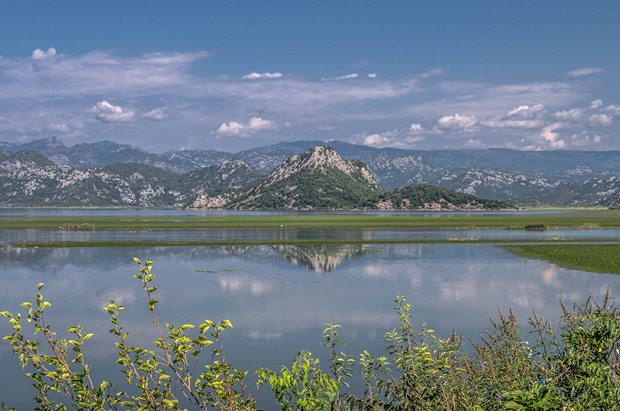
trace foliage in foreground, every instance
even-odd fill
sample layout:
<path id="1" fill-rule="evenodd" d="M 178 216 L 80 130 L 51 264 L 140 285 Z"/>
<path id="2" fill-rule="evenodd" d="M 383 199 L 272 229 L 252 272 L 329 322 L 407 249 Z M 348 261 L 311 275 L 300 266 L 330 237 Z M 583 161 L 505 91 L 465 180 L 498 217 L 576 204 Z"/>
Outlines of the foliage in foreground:
<path id="1" fill-rule="evenodd" d="M 562 305 L 563 315 L 556 329 L 535 314 L 529 321 L 532 337 L 527 339 L 512 312 L 501 313 L 481 339 L 466 346 L 455 331 L 446 339 L 440 339 L 424 324 L 415 330 L 411 315 L 411 307 L 403 296 L 397 296 L 395 302 L 400 326 L 385 334 L 386 352 L 378 358 L 365 350 L 356 359 L 338 350 L 343 343 L 338 335 L 339 325 L 327 324 L 323 335 L 330 359 L 326 368 L 309 351 L 301 350 L 290 367 L 283 367 L 278 371 L 263 369 L 257 370 L 258 386 L 268 385 L 282 410 L 571 410 L 620 410 L 620 348 L 620 313 L 606 296 L 600 304 L 591 300 L 569 308 Z M 116 338 L 117 362 L 124 377 L 114 385 L 108 381 L 94 381 L 82 347 L 94 335 L 75 325 L 67 330 L 68 338 L 59 338 L 44 318 L 44 313 L 51 304 L 43 299 L 39 283 L 35 302 L 21 304 L 28 311 L 24 316 L 3 311 L 14 331 L 5 336 L 36 389 L 36 410 L 64 410 L 69 407 L 80 410 L 177 410 L 187 408 L 205 410 L 257 410 L 255 399 L 246 389 L 247 372 L 236 368 L 224 358 L 220 335 L 233 325 L 227 319 L 217 323 L 207 319 L 202 324 L 162 325 L 156 313 L 157 306 L 151 261 L 139 262 L 141 271 L 134 276 L 142 283 L 157 337 L 152 348 L 132 346 L 119 317 L 124 308 L 111 301 L 105 308 L 112 326 L 110 331 Z M 349 383 L 354 382 L 355 374 L 363 386 L 363 392 L 349 392 Z"/>

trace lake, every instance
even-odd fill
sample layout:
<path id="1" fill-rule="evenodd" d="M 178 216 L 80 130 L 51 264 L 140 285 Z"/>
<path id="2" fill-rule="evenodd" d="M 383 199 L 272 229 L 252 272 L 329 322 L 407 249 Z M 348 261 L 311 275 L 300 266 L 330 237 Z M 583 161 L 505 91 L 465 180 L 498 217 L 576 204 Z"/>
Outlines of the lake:
<path id="1" fill-rule="evenodd" d="M 127 307 L 121 316 L 129 331 L 131 344 L 146 344 L 155 338 L 140 285 L 131 275 L 138 271 L 132 257 L 153 259 L 161 321 L 178 324 L 230 318 L 235 327 L 223 336 L 226 358 L 239 367 L 252 371 L 260 367 L 278 368 L 290 364 L 299 349 L 308 349 L 325 359 L 325 350 L 321 347 L 323 324 L 330 322 L 342 325 L 342 337 L 348 344 L 343 349 L 356 358 L 365 349 L 376 355 L 384 354 L 384 333 L 398 325 L 393 302 L 396 295 L 405 295 L 412 304 L 415 324 L 427 323 L 440 337 L 448 336 L 453 327 L 467 338 L 474 338 L 490 325 L 487 319 L 511 308 L 524 323 L 533 310 L 554 321 L 561 315 L 559 300 L 582 302 L 590 295 L 600 298 L 609 287 L 613 299 L 620 288 L 620 277 L 563 269 L 547 263 L 515 256 L 492 244 L 464 244 L 456 242 L 445 244 L 391 244 L 312 246 L 157 247 L 27 249 L 11 247 L 0 249 L 0 310 L 17 311 L 21 302 L 34 299 L 37 282 L 44 282 L 43 296 L 53 304 L 48 318 L 58 331 L 79 323 L 95 335 L 86 345 L 86 358 L 93 363 L 96 375 L 108 379 L 115 373 L 113 338 L 106 332 L 110 327 L 102 307 L 112 298 Z M 12 242 L 70 238 L 122 239 L 127 238 L 172 240 L 234 238 L 303 238 L 432 239 L 456 237 L 494 238 L 543 238 L 548 235 L 569 238 L 618 238 L 619 230 L 558 230 L 543 232 L 492 230 L 323 230 L 319 229 L 271 230 L 216 229 L 212 230 L 153 230 L 134 232 L 115 230 L 75 233 L 52 230 L 0 230 L 0 246 Z M 0 343 L 0 400 L 20 409 L 31 409 L 33 392 L 8 344 Z M 269 405 L 269 388 L 261 387 L 258 400 Z M 4 336 L 10 329 L 2 321 L 0 331 Z"/>

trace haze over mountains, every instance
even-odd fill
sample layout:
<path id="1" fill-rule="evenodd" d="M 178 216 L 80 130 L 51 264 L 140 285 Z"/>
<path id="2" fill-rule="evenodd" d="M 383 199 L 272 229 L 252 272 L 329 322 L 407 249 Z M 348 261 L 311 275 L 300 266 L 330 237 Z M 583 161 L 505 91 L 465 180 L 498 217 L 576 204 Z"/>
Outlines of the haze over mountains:
<path id="1" fill-rule="evenodd" d="M 22 144 L 0 143 L 0 192 L 4 205 L 66 205 L 67 198 L 76 198 L 76 205 L 108 205 L 181 206 L 191 204 L 201 197 L 216 207 L 231 200 L 231 191 L 251 189 L 266 191 L 259 184 L 264 177 L 290 158 L 314 147 L 329 145 L 344 159 L 365 167 L 378 186 L 374 189 L 377 193 L 415 184 L 429 184 L 485 198 L 520 204 L 540 204 L 582 206 L 591 205 L 617 206 L 620 196 L 620 152 L 568 151 L 522 151 L 506 149 L 466 150 L 405 150 L 389 148 L 381 149 L 335 141 L 304 141 L 278 144 L 232 153 L 209 150 L 179 150 L 159 154 L 149 153 L 137 147 L 108 141 L 67 147 L 57 137 Z M 42 204 L 31 194 L 35 191 L 44 192 L 46 201 Z M 249 195 L 242 206 L 241 197 L 236 200 L 237 207 L 249 207 Z M 364 188 L 373 191 L 373 182 L 366 181 Z M 21 180 L 24 189 L 15 189 Z M 271 188 L 275 192 L 281 192 L 281 188 Z M 51 193 L 61 187 L 61 193 Z M 304 177 L 305 182 L 313 179 Z"/>

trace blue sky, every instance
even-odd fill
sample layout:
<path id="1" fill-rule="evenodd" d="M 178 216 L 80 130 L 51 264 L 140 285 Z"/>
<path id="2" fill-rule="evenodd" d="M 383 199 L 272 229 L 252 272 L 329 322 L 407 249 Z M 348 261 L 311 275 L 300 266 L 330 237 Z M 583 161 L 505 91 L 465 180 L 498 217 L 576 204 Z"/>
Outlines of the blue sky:
<path id="1" fill-rule="evenodd" d="M 58 135 L 67 145 L 104 140 L 133 144 L 155 152 L 182 148 L 236 151 L 281 141 L 334 139 L 373 146 L 423 149 L 504 147 L 531 150 L 567 149 L 590 150 L 620 150 L 620 3 L 616 1 L 387 1 L 105 1 L 0 1 L 0 141 L 21 142 Z"/>

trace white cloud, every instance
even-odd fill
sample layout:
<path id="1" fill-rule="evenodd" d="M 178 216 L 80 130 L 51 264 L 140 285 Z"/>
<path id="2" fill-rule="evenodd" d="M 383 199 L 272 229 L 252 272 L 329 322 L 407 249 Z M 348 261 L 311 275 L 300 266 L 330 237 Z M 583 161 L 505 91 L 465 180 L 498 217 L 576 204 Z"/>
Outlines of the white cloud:
<path id="1" fill-rule="evenodd" d="M 537 104 L 533 106 L 523 105 L 511 110 L 507 113 L 507 117 L 524 118 L 532 118 L 537 117 L 545 111 L 545 106 L 542 104 Z"/>
<path id="2" fill-rule="evenodd" d="M 441 68 L 435 68 L 422 73 L 418 77 L 424 79 L 441 75 L 445 73 L 445 70 Z"/>
<path id="3" fill-rule="evenodd" d="M 335 77 L 334 79 L 336 80 L 340 80 L 355 79 L 359 77 L 359 74 L 355 73 L 351 73 L 349 74 Z"/>
<path id="4" fill-rule="evenodd" d="M 601 144 L 602 140 L 601 136 L 596 134 L 591 137 L 587 132 L 587 131 L 583 131 L 578 134 L 573 134 L 571 137 L 571 141 L 572 145 L 579 147 L 581 146 L 585 146 L 593 144 Z"/>
<path id="5" fill-rule="evenodd" d="M 260 117 L 252 117 L 246 124 L 233 121 L 221 124 L 216 133 L 220 135 L 245 137 L 259 131 L 270 130 L 274 130 L 277 128 L 275 122 L 270 120 L 266 120 Z"/>
<path id="6" fill-rule="evenodd" d="M 601 99 L 596 99 L 591 102 L 590 109 L 595 109 L 599 108 L 603 106 L 603 100 Z"/>
<path id="7" fill-rule="evenodd" d="M 562 128 L 563 124 L 561 123 L 554 123 L 550 125 L 543 128 L 540 134 L 540 136 L 546 143 L 550 148 L 561 149 L 566 147 L 565 141 L 561 139 L 559 133 L 556 133 L 558 129 Z"/>
<path id="8" fill-rule="evenodd" d="M 490 119 L 481 122 L 481 124 L 488 128 L 511 129 L 530 129 L 542 127 L 545 124 L 542 118 L 547 110 L 543 104 L 537 104 L 533 106 L 522 105 L 507 112 L 507 114 L 498 118 Z"/>
<path id="9" fill-rule="evenodd" d="M 248 124 L 248 128 L 255 131 L 275 129 L 276 127 L 275 123 L 273 121 L 269 120 L 265 120 L 260 117 L 252 117 L 249 122 Z"/>
<path id="10" fill-rule="evenodd" d="M 370 73 L 366 76 L 369 78 L 373 79 L 377 78 L 377 74 L 375 73 Z"/>
<path id="11" fill-rule="evenodd" d="M 409 131 L 414 132 L 420 132 L 424 130 L 423 126 L 419 123 L 412 123 L 410 126 Z"/>
<path id="12" fill-rule="evenodd" d="M 67 124 L 63 123 L 52 123 L 47 126 L 48 130 L 56 132 L 65 134 L 70 132 L 72 130 L 71 129 Z"/>
<path id="13" fill-rule="evenodd" d="M 582 119 L 584 112 L 584 110 L 579 108 L 575 108 L 571 109 L 562 111 L 556 111 L 554 114 L 555 118 L 565 121 L 578 121 Z"/>
<path id="14" fill-rule="evenodd" d="M 376 133 L 377 134 L 372 134 L 365 137 L 363 144 L 372 146 L 381 145 L 386 143 L 390 141 L 385 135 Z"/>
<path id="15" fill-rule="evenodd" d="M 485 147 L 485 144 L 481 141 L 478 139 L 469 139 L 465 142 L 464 146 L 470 148 L 481 148 Z"/>
<path id="16" fill-rule="evenodd" d="M 156 121 L 165 119 L 167 116 L 165 112 L 161 108 L 157 108 L 142 114 L 142 117 L 152 120 L 156 120 Z"/>
<path id="17" fill-rule="evenodd" d="M 589 124 L 593 126 L 610 126 L 612 123 L 612 117 L 606 114 L 593 114 L 589 119 Z"/>
<path id="18" fill-rule="evenodd" d="M 99 102 L 89 110 L 96 115 L 94 116 L 99 120 L 105 122 L 127 122 L 133 120 L 134 112 L 125 110 L 122 107 L 114 105 L 105 100 Z"/>
<path id="19" fill-rule="evenodd" d="M 57 52 L 56 48 L 50 47 L 49 47 L 47 51 L 44 51 L 40 49 L 35 49 L 32 53 L 32 59 L 39 60 L 49 58 L 56 56 Z"/>
<path id="20" fill-rule="evenodd" d="M 495 120 L 486 120 L 481 122 L 482 125 L 489 128 L 508 129 L 532 129 L 541 127 L 544 123 L 543 120 L 538 119 L 524 120 L 499 119 Z"/>
<path id="21" fill-rule="evenodd" d="M 599 130 L 606 148 L 618 149 L 620 142 L 611 138 L 620 124 L 620 106 L 597 100 L 590 83 L 575 81 L 536 83 L 467 83 L 455 78 L 430 78 L 445 73 L 440 68 L 409 77 L 394 78 L 381 76 L 380 81 L 368 67 L 356 77 L 352 73 L 327 80 L 270 72 L 231 76 L 208 77 L 200 68 L 192 69 L 192 64 L 206 57 L 208 53 L 155 53 L 136 56 L 121 56 L 114 52 L 98 51 L 80 55 L 67 55 L 50 49 L 16 58 L 0 58 L 0 112 L 5 119 L 0 119 L 0 128 L 7 139 L 31 139 L 43 137 L 52 131 L 82 141 L 96 138 L 106 131 L 100 122 L 116 122 L 115 132 L 118 137 L 156 151 L 188 146 L 192 141 L 196 148 L 230 149 L 225 139 L 197 139 L 206 130 L 212 130 L 212 136 L 247 136 L 264 128 L 277 131 L 260 134 L 261 144 L 290 138 L 284 130 L 293 131 L 301 139 L 350 137 L 360 144 L 366 138 L 372 143 L 390 146 L 431 148 L 473 146 L 477 140 L 487 147 L 503 147 L 510 142 L 522 147 L 529 143 L 548 150 L 550 144 L 541 136 L 544 127 L 563 121 L 563 129 L 546 128 L 547 134 L 562 134 L 551 141 L 557 146 L 562 138 L 568 146 L 574 145 L 571 136 L 588 129 L 592 145 L 595 131 Z M 244 149 L 259 143 L 252 139 L 239 140 L 234 149 Z M 364 130 L 393 130 L 396 126 L 398 136 L 385 133 L 364 134 Z M 612 122 L 606 130 L 591 127 Z M 458 143 L 448 138 L 458 135 L 465 135 Z M 45 113 L 45 118 L 37 120 L 36 113 Z M 589 109 L 591 99 L 595 108 Z M 91 103 L 84 108 L 84 100 Z M 132 126 L 118 127 L 118 123 Z"/>
<path id="22" fill-rule="evenodd" d="M 360 137 L 352 138 L 352 142 L 378 147 L 412 148 L 418 143 L 426 140 L 426 137 L 418 135 L 402 135 L 401 130 L 397 129 L 394 129 L 389 131 L 367 135 L 365 134 Z"/>
<path id="23" fill-rule="evenodd" d="M 121 57 L 105 52 L 97 51 L 77 56 L 68 56 L 60 54 L 51 48 L 46 52 L 34 50 L 32 59 L 0 59 L 0 84 L 3 89 L 3 97 L 29 97 L 51 96 L 55 98 L 69 96 L 99 95 L 115 93 L 125 95 L 140 93 L 152 94 L 163 89 L 174 89 L 178 94 L 180 86 L 191 85 L 195 78 L 186 73 L 187 66 L 194 62 L 207 56 L 207 53 L 154 53 L 133 57 Z"/>
<path id="24" fill-rule="evenodd" d="M 600 68 L 594 67 L 586 67 L 578 69 L 568 72 L 567 75 L 570 78 L 574 78 L 592 75 L 595 74 L 600 74 L 604 72 L 604 70 Z"/>
<path id="25" fill-rule="evenodd" d="M 254 80 L 259 79 L 274 79 L 283 77 L 283 74 L 279 72 L 275 72 L 271 73 L 268 72 L 262 73 L 253 72 L 243 76 L 242 79 Z"/>
<path id="26" fill-rule="evenodd" d="M 441 130 L 468 131 L 472 131 L 477 124 L 477 119 L 475 115 L 463 115 L 456 113 L 458 114 L 444 116 L 438 119 L 437 124 L 437 128 Z"/>

